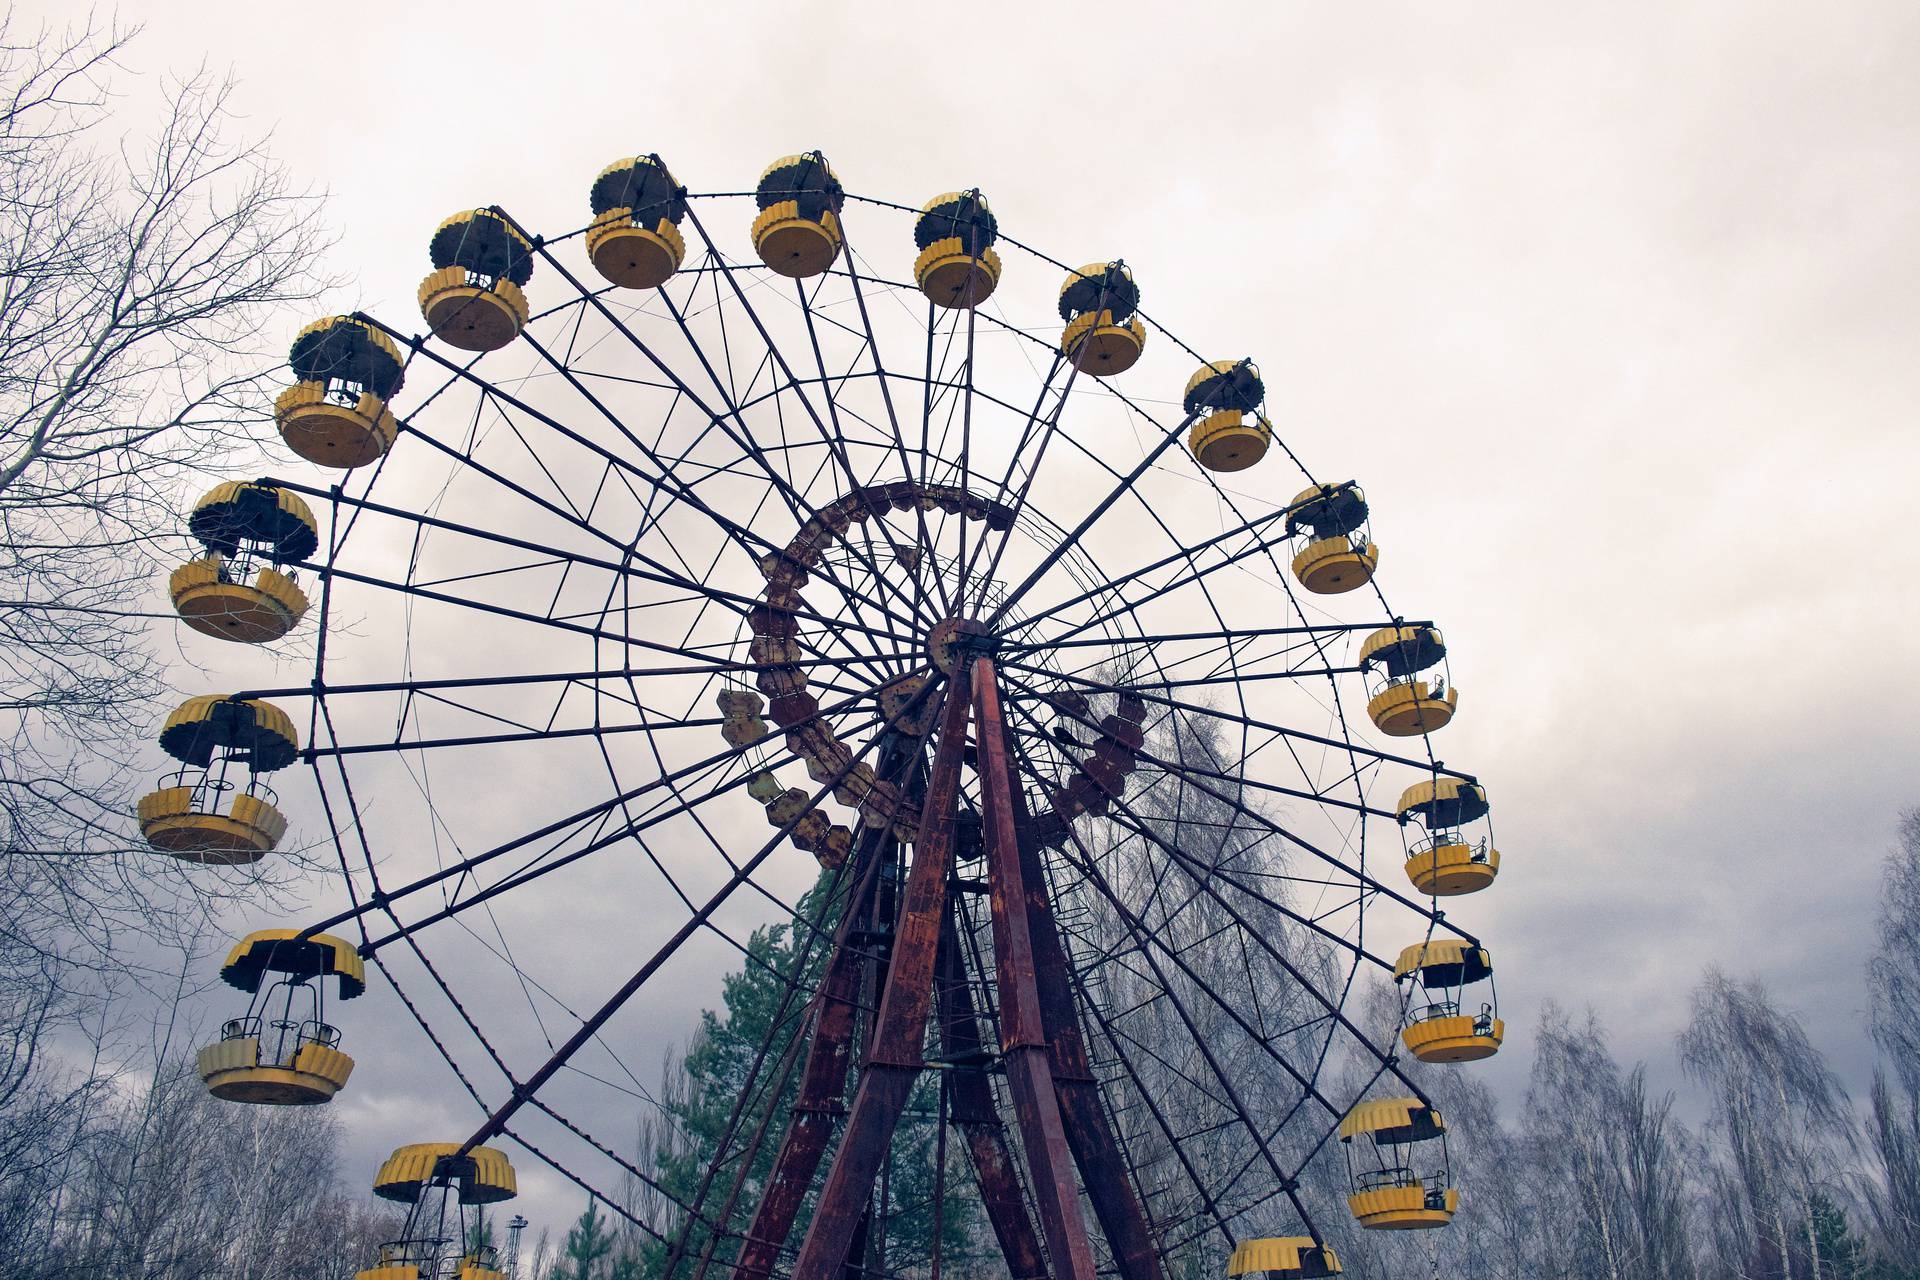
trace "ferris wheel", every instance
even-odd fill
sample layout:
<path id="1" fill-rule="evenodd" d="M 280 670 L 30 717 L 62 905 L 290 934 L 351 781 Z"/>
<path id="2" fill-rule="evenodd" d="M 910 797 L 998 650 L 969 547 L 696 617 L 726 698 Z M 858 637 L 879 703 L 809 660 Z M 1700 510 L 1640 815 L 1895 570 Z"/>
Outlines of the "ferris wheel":
<path id="1" fill-rule="evenodd" d="M 362 315 L 324 317 L 297 334 L 273 417 L 289 449 L 322 470 L 216 487 L 186 521 L 200 550 L 168 584 L 180 617 L 205 635 L 256 645 L 311 632 L 311 681 L 193 698 L 167 718 L 160 745 L 181 764 L 137 814 L 156 851 L 198 863 L 250 863 L 295 835 L 332 851 L 348 895 L 340 909 L 247 935 L 221 972 L 251 1000 L 199 1062 L 213 1093 L 242 1103 L 326 1103 L 355 1067 L 324 1003 L 384 989 L 421 1025 L 419 1045 L 381 1051 L 444 1056 L 472 1132 L 406 1135 L 374 1189 L 409 1206 L 406 1230 L 363 1277 L 498 1276 L 461 1216 L 515 1193 L 514 1148 L 601 1197 L 661 1245 L 667 1276 L 826 1277 L 844 1267 L 939 1271 L 895 1237 L 894 1161 L 932 1148 L 932 1212 L 958 1194 L 979 1205 L 1010 1275 L 1154 1280 L 1177 1267 L 1300 1278 L 1340 1272 L 1314 1174 L 1344 1153 L 1346 1216 L 1363 1228 L 1443 1227 L 1457 1210 L 1441 1115 L 1403 1064 L 1483 1059 L 1502 1043 L 1487 950 L 1438 908 L 1496 880 L 1485 789 L 1430 748 L 1459 706 L 1440 629 L 1386 604 L 1366 493 L 1352 479 L 1309 471 L 1267 415 L 1270 387 L 1252 358 L 1188 346 L 1143 309 L 1143 282 L 1118 258 L 1072 267 L 1006 236 L 980 190 L 949 192 L 917 206 L 851 194 L 819 152 L 777 160 L 750 191 L 689 192 L 656 154 L 620 160 L 583 187 L 579 228 L 542 235 L 501 206 L 458 213 L 434 231 L 415 322 Z M 635 1115 L 664 1106 L 643 1078 L 728 969 L 761 967 L 777 1002 L 694 1191 L 671 1189 L 619 1147 Z M 1357 1001 L 1372 975 L 1401 983 L 1401 1026 L 1368 1026 Z M 636 1215 L 613 1188 L 627 1178 L 669 1202 L 665 1216 Z M 265 779 L 300 761 L 313 785 L 284 807 Z M 777 967 L 749 939 L 772 924 L 792 943 Z"/>

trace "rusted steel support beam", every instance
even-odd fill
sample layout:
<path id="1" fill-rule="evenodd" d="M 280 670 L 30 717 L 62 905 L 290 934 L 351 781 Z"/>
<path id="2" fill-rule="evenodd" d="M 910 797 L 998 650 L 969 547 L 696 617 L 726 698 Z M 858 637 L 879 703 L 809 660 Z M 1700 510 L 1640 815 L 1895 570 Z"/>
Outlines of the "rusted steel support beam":
<path id="1" fill-rule="evenodd" d="M 1029 1168 L 1038 1212 L 1056 1280 L 1095 1280 L 1095 1264 L 1072 1171 L 1072 1161 L 1053 1080 L 1050 1051 L 1040 1006 L 1024 876 L 1017 840 L 1007 739 L 992 660 L 982 655 L 974 660 L 973 679 L 985 857 L 988 865 L 1003 1058 Z"/>
<path id="2" fill-rule="evenodd" d="M 919 834 L 901 902 L 889 970 L 878 1009 L 871 1047 L 845 1128 L 792 1273 L 795 1280 L 826 1280 L 844 1267 L 874 1181 L 914 1082 L 924 1067 L 924 1044 L 933 991 L 933 977 L 953 855 L 954 821 L 969 714 L 967 681 L 957 676 L 950 685 L 920 821 Z"/>
<path id="3" fill-rule="evenodd" d="M 849 1246 L 847 1260 L 841 1269 L 840 1280 L 863 1280 L 868 1270 L 867 1260 L 870 1249 L 870 1235 L 872 1224 L 871 1210 L 863 1210 Z"/>
<path id="4" fill-rule="evenodd" d="M 859 890 L 836 926 L 832 954 L 818 994 L 806 1057 L 789 1124 L 735 1266 L 734 1280 L 767 1280 L 790 1230 L 843 1108 L 841 1104 L 859 1003 L 862 972 L 868 959 L 861 949 L 849 945 L 850 935 L 866 927 L 877 877 L 864 865 Z M 861 849 L 867 863 L 890 856 L 886 832 L 872 832 Z"/>
<path id="5" fill-rule="evenodd" d="M 987 1215 L 1013 1280 L 1039 1280 L 1047 1274 L 1038 1236 L 1027 1209 L 1007 1138 L 984 1067 L 985 1048 L 966 975 L 957 927 L 950 906 L 942 930 L 939 964 L 938 1009 L 941 1053 L 949 1064 L 961 1064 L 947 1071 L 951 1121 L 965 1142 Z"/>
<path id="6" fill-rule="evenodd" d="M 1101 1099 L 1069 981 L 1066 956 L 1052 909 L 1038 841 L 1034 839 L 1023 792 L 1011 787 L 1040 1009 L 1049 1045 L 1052 1076 L 1069 1145 L 1088 1196 L 1122 1280 L 1162 1280 L 1162 1269 L 1152 1232 Z"/>

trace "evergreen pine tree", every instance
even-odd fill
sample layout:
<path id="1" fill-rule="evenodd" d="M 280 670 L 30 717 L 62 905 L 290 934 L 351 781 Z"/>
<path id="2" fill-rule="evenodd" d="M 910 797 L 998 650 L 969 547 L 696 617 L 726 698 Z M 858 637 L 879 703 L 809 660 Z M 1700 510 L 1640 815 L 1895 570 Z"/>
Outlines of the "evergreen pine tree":
<path id="1" fill-rule="evenodd" d="M 723 981 L 721 1009 L 703 1011 L 700 1024 L 679 1063 L 670 1065 L 665 1105 L 674 1134 L 640 1155 L 668 1194 L 682 1203 L 692 1203 L 709 1163 L 713 1161 L 763 1042 L 781 1011 L 782 997 L 797 971 L 804 991 L 789 1005 L 760 1066 L 763 1079 L 782 1058 L 794 1036 L 804 1031 L 803 994 L 821 979 L 830 951 L 826 936 L 808 946 L 810 927 L 789 922 L 756 929 L 747 943 L 749 958 Z M 890 1253 L 896 1258 L 920 1258 L 930 1253 L 938 1086 L 930 1076 L 922 1078 L 911 1096 L 894 1138 L 887 1226 Z M 776 1097 L 764 1092 L 743 1113 L 727 1152 L 728 1160 L 709 1191 L 702 1215 L 715 1218 L 724 1206 L 744 1143 L 765 1118 L 766 1131 L 733 1209 L 729 1230 L 743 1235 L 765 1186 L 797 1093 L 800 1071 L 798 1062 Z M 976 1201 L 960 1143 L 949 1141 L 942 1251 L 963 1254 L 977 1217 Z M 671 1244 L 651 1240 L 640 1251 L 645 1276 L 663 1275 Z M 798 903 L 799 918 L 810 921 L 819 912 L 831 879 L 824 876 Z M 688 1236 L 684 1275 L 705 1251 L 711 1232 L 698 1222 Z M 810 1199 L 793 1226 L 794 1241 L 803 1236 L 812 1208 Z M 677 1210 L 661 1228 L 670 1243 L 683 1225 Z M 738 1243 L 724 1240 L 714 1251 L 720 1261 L 730 1261 Z M 838 920 L 830 910 L 818 927 L 829 936 Z M 854 1080 L 850 1079 L 843 1103 L 850 1104 Z"/>
<path id="2" fill-rule="evenodd" d="M 560 1263 L 551 1274 L 550 1280 L 606 1280 L 603 1268 L 599 1265 L 613 1249 L 616 1239 L 600 1217 L 596 1201 L 589 1199 L 586 1209 L 567 1234 Z"/>
<path id="3" fill-rule="evenodd" d="M 1860 1280 L 1869 1275 L 1861 1242 L 1852 1236 L 1844 1209 L 1823 1193 L 1814 1193 L 1810 1207 L 1816 1245 L 1820 1257 L 1819 1280 Z"/>
<path id="4" fill-rule="evenodd" d="M 475 1216 L 468 1228 L 464 1248 L 467 1256 L 482 1256 L 483 1252 L 495 1248 L 493 1221 L 487 1212 L 485 1206 L 481 1206 L 475 1211 Z"/>

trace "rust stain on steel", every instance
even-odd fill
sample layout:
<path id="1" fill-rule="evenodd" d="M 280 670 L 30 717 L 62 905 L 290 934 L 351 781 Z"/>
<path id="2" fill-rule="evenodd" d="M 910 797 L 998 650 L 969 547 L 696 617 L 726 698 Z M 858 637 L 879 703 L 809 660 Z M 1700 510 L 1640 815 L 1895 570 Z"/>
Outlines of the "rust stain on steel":
<path id="1" fill-rule="evenodd" d="M 849 935 L 862 924 L 877 876 L 865 888 L 860 903 L 849 904 L 836 929 L 832 955 L 818 995 L 807 1056 L 789 1124 L 735 1267 L 735 1280 L 766 1280 L 773 1268 L 843 1108 L 840 1101 L 850 1061 L 850 1048 L 857 1012 L 861 971 L 866 958 L 858 948 L 848 946 Z M 866 841 L 868 858 L 883 856 L 881 839 Z"/>
<path id="2" fill-rule="evenodd" d="M 845 1128 L 792 1273 L 795 1280 L 826 1280 L 844 1267 L 877 1172 L 913 1083 L 924 1066 L 923 1049 L 933 992 L 933 977 L 953 851 L 954 821 L 969 714 L 967 681 L 956 677 L 950 685 L 911 864 L 902 898 L 889 971 L 879 1005 L 870 1050 Z"/>
<path id="3" fill-rule="evenodd" d="M 997 1111 L 992 1090 L 981 1066 L 960 1066 L 949 1071 L 950 1118 L 963 1137 L 987 1214 L 1013 1280 L 1041 1280 L 1047 1273 L 1038 1237 L 1027 1209 L 1004 1127 Z M 939 964 L 938 1012 L 942 1055 L 951 1063 L 979 1062 L 985 1049 L 966 976 L 955 922 L 950 906 L 943 923 Z"/>
<path id="4" fill-rule="evenodd" d="M 1022 791 L 1011 788 L 1040 1007 L 1050 1049 L 1052 1078 L 1059 1099 L 1066 1136 L 1087 1193 L 1122 1280 L 1162 1280 L 1162 1268 L 1152 1232 L 1103 1105 L 1085 1046 L 1084 1034 L 1068 980 L 1065 953 L 1051 908 L 1046 878 Z M 1104 728 L 1138 728 L 1109 715 L 1103 723 Z"/>
<path id="5" fill-rule="evenodd" d="M 1023 873 L 1016 835 L 1008 752 L 993 663 L 983 655 L 974 661 L 973 676 L 985 853 L 988 866 L 1003 1056 L 1049 1257 L 1057 1280 L 1095 1280 L 1095 1265 L 1071 1168 L 1072 1162 L 1052 1077 L 1051 1056 L 1040 1009 Z"/>

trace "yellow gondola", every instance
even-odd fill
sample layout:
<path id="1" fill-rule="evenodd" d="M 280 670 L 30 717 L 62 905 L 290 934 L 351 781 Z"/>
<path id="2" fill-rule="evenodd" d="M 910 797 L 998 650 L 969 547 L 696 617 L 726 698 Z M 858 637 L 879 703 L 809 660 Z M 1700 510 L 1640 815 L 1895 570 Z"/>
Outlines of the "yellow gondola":
<path id="1" fill-rule="evenodd" d="M 224 1024 L 220 1039 L 198 1052 L 198 1072 L 212 1094 L 227 1101 L 272 1105 L 309 1105 L 329 1102 L 347 1082 L 355 1063 L 339 1047 L 340 1033 L 325 1021 L 325 978 L 335 978 L 341 1000 L 356 998 L 366 990 L 363 962 L 351 943 L 323 933 L 304 937 L 290 929 L 252 932 L 233 948 L 220 972 L 224 981 L 252 996 L 246 1014 Z"/>
<path id="2" fill-rule="evenodd" d="M 1421 1062 L 1456 1063 L 1480 1060 L 1498 1052 L 1504 1037 L 1504 1022 L 1499 1018 L 1492 983 L 1492 966 L 1488 951 L 1460 939 L 1438 938 L 1404 948 L 1395 967 L 1395 982 L 1416 983 L 1428 993 L 1427 1003 L 1417 1006 L 1410 995 L 1402 1040 Z M 1489 997 L 1477 1013 L 1464 1012 L 1462 987 L 1486 982 Z"/>
<path id="3" fill-rule="evenodd" d="M 504 1152 L 480 1145 L 465 1150 L 453 1143 L 403 1145 L 381 1165 L 374 1182 L 375 1195 L 410 1206 L 399 1238 L 381 1245 L 374 1266 L 355 1273 L 359 1280 L 506 1280 L 492 1245 L 474 1245 L 476 1221 L 469 1208 L 508 1200 L 517 1194 L 516 1178 Z"/>
<path id="4" fill-rule="evenodd" d="M 1302 491 L 1289 505 L 1287 533 L 1296 540 L 1296 552 L 1292 561 L 1292 573 L 1305 589 L 1316 594 L 1339 594 L 1357 589 L 1371 580 L 1379 562 L 1379 550 L 1365 531 L 1370 508 L 1359 486 L 1314 486 Z"/>
<path id="5" fill-rule="evenodd" d="M 1367 679 L 1370 697 L 1367 709 L 1371 720 L 1381 732 L 1396 737 L 1416 736 L 1446 727 L 1458 708 L 1458 690 L 1443 671 L 1427 679 L 1417 674 L 1443 665 L 1447 654 L 1444 639 L 1438 629 L 1428 626 L 1391 626 L 1371 633 L 1362 644 L 1358 662 Z"/>
<path id="6" fill-rule="evenodd" d="M 979 189 L 941 194 L 926 202 L 915 224 L 914 233 L 919 254 L 914 265 L 914 279 L 921 290 L 935 305 L 955 309 L 971 309 L 989 297 L 997 286 L 1003 265 L 992 247 L 997 237 L 997 222 Z"/>
<path id="7" fill-rule="evenodd" d="M 355 1280 L 495 1280 L 507 1280 L 507 1272 L 500 1267 L 497 1248 L 488 1245 L 442 1260 L 437 1249 L 425 1244 L 419 1252 L 410 1247 L 410 1242 L 389 1242 L 380 1246 L 375 1266 L 355 1272 Z"/>
<path id="8" fill-rule="evenodd" d="M 844 241 L 838 217 L 844 202 L 844 192 L 828 161 L 819 151 L 783 157 L 767 167 L 756 185 L 757 215 L 751 227 L 752 243 L 763 262 L 778 274 L 792 278 L 811 278 L 825 273 L 838 256 Z"/>
<path id="9" fill-rule="evenodd" d="M 633 156 L 612 163 L 598 175 L 589 193 L 593 219 L 585 235 L 587 252 L 597 271 L 612 284 L 631 289 L 657 288 L 669 279 L 683 263 L 687 249 L 679 225 L 688 211 L 683 190 L 657 156 Z"/>
<path id="10" fill-rule="evenodd" d="M 1137 315 L 1139 289 L 1125 263 L 1118 261 L 1088 264 L 1069 274 L 1061 289 L 1058 306 L 1061 319 L 1066 322 L 1059 348 L 1078 370 L 1102 377 L 1117 375 L 1134 366 L 1143 349 L 1147 333 Z"/>
<path id="11" fill-rule="evenodd" d="M 488 208 L 457 212 L 439 224 L 428 246 L 434 270 L 424 278 L 417 293 L 423 315 L 434 335 L 458 349 L 485 353 L 503 348 L 519 337 L 531 315 L 524 289 L 533 271 L 532 244 L 502 216 Z"/>
<path id="12" fill-rule="evenodd" d="M 1445 1139 L 1446 1123 L 1438 1110 L 1413 1097 L 1358 1102 L 1341 1121 L 1338 1133 L 1347 1153 L 1351 1191 L 1348 1204 L 1354 1217 L 1364 1228 L 1398 1230 L 1447 1226 L 1459 1206 L 1459 1192 L 1452 1184 Z M 1427 1145 L 1438 1142 L 1437 1159 Z"/>
<path id="13" fill-rule="evenodd" d="M 398 424 L 387 403 L 402 386 L 404 363 L 396 344 L 385 333 L 368 322 L 346 316 L 331 316 L 310 324 L 297 333 L 288 358 L 296 382 L 281 393 L 275 401 L 275 422 L 285 443 L 297 456 L 321 466 L 355 468 L 377 460 L 389 450 L 397 434 Z"/>
<path id="14" fill-rule="evenodd" d="M 296 731 L 288 715 L 268 702 L 208 694 L 187 700 L 168 716 L 159 738 L 160 746 L 184 766 L 139 802 L 137 816 L 143 835 L 155 850 L 186 861 L 214 864 L 239 864 L 257 861 L 276 846 L 288 826 L 262 776 L 292 763 L 298 752 Z M 228 774 L 245 770 L 244 790 Z"/>
<path id="15" fill-rule="evenodd" d="M 1252 1238 L 1239 1243 L 1230 1258 L 1227 1273 L 1230 1280 L 1245 1276 L 1262 1277 L 1266 1280 L 1313 1280 L 1342 1274 L 1342 1268 L 1332 1247 L 1309 1236 Z"/>
<path id="16" fill-rule="evenodd" d="M 377 1171 L 373 1189 L 376 1195 L 396 1202 L 416 1204 L 436 1189 L 455 1194 L 460 1205 L 492 1204 L 517 1196 L 517 1178 L 505 1153 L 480 1145 L 465 1150 L 453 1143 L 408 1144 L 396 1149 Z"/>
<path id="17" fill-rule="evenodd" d="M 196 503 L 188 520 L 189 532 L 208 553 L 176 568 L 169 577 L 169 596 L 178 615 L 196 631 L 222 639 L 261 644 L 281 638 L 302 619 L 310 602 L 283 566 L 311 557 L 318 543 L 317 522 L 300 496 L 271 484 L 231 482 L 218 485 Z"/>
<path id="18" fill-rule="evenodd" d="M 1485 788 L 1459 778 L 1441 777 L 1414 784 L 1404 791 L 1395 809 L 1403 829 L 1418 819 L 1425 831 L 1409 845 L 1405 873 L 1420 892 L 1440 896 L 1455 896 L 1482 890 L 1494 882 L 1500 868 L 1500 856 L 1489 833 L 1466 830 L 1489 815 Z"/>
<path id="19" fill-rule="evenodd" d="M 1259 411 L 1264 399 L 1264 386 L 1258 369 L 1250 359 L 1214 361 L 1202 366 L 1187 382 L 1183 399 L 1184 411 L 1195 420 L 1189 430 L 1189 448 L 1198 462 L 1211 471 L 1229 473 L 1247 469 L 1263 458 L 1271 442 L 1271 425 Z"/>

